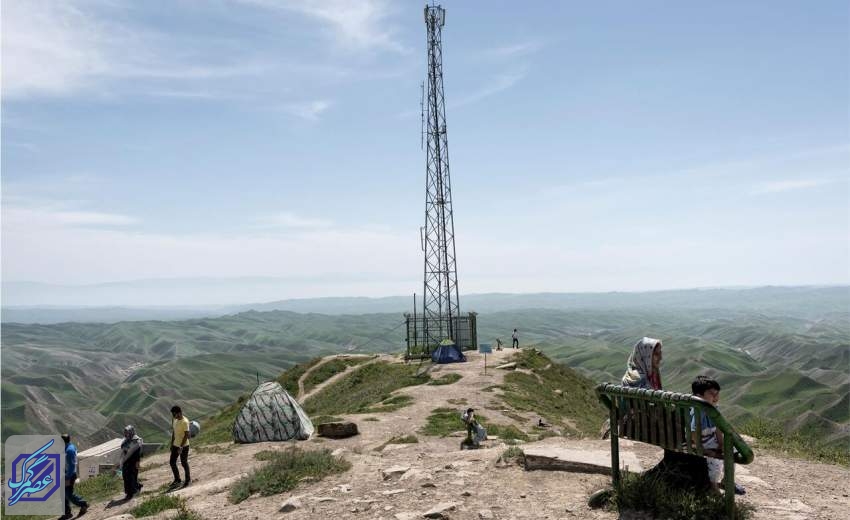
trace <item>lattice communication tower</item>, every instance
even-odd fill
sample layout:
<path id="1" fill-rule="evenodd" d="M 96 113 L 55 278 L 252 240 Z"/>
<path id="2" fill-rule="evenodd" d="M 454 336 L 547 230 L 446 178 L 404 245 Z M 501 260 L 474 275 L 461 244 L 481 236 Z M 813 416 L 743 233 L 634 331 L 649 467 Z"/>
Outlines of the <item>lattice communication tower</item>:
<path id="1" fill-rule="evenodd" d="M 426 193 L 425 224 L 422 234 L 422 245 L 424 252 L 423 335 L 427 345 L 434 345 L 445 339 L 456 340 L 457 319 L 459 315 L 459 301 L 454 230 L 443 81 L 441 33 L 445 22 L 445 11 L 440 5 L 425 6 L 424 14 L 427 33 L 428 73 L 424 88 L 423 113 L 423 128 L 426 152 Z"/>

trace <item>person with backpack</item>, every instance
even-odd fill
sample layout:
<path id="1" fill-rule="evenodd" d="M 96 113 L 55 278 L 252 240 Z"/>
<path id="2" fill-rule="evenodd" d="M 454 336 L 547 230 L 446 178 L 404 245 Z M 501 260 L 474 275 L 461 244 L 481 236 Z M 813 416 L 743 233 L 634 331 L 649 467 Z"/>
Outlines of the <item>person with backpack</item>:
<path id="1" fill-rule="evenodd" d="M 132 499 L 134 495 L 140 492 L 143 486 L 138 481 L 138 477 L 142 453 L 143 441 L 141 437 L 137 435 L 134 426 L 128 424 L 124 429 L 124 439 L 121 445 L 122 454 L 121 461 L 121 468 L 126 500 Z"/>
<path id="2" fill-rule="evenodd" d="M 173 418 L 172 427 L 170 465 L 173 473 L 174 479 L 170 486 L 176 487 L 182 484 L 184 488 L 191 483 L 190 470 L 188 459 L 189 452 L 190 422 L 182 413 L 182 409 L 175 404 L 171 409 L 171 413 Z M 178 456 L 184 471 L 185 479 L 181 481 L 180 474 L 177 465 Z"/>

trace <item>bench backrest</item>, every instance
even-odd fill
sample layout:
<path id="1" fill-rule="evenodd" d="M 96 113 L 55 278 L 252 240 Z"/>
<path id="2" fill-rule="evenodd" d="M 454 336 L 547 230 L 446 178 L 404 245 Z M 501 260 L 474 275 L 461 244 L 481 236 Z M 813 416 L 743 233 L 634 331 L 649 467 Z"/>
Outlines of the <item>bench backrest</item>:
<path id="1" fill-rule="evenodd" d="M 618 438 L 625 438 L 658 446 L 667 450 L 702 456 L 706 450 L 702 443 L 702 415 L 708 416 L 723 434 L 724 440 L 723 451 L 726 501 L 730 516 L 734 514 L 734 464 L 750 464 L 754 457 L 753 451 L 713 405 L 695 395 L 627 387 L 606 383 L 596 386 L 596 394 L 609 411 L 612 449 L 612 474 L 614 485 L 618 487 L 620 479 L 619 468 Z M 691 435 L 691 414 L 697 418 L 694 422 L 696 436 Z"/>
<path id="2" fill-rule="evenodd" d="M 734 455 L 734 462 L 738 464 L 749 464 L 753 459 L 753 452 L 715 407 L 706 401 L 694 395 L 663 391 L 627 387 L 605 383 L 596 387 L 597 394 L 602 402 L 616 418 L 616 422 L 611 422 L 612 434 L 617 433 L 619 437 L 655 445 L 668 450 L 698 455 L 703 455 L 705 449 L 700 441 L 702 436 L 700 416 L 707 415 L 725 436 L 731 436 L 735 450 Z M 696 417 L 696 442 L 692 442 L 691 425 L 692 412 Z"/>

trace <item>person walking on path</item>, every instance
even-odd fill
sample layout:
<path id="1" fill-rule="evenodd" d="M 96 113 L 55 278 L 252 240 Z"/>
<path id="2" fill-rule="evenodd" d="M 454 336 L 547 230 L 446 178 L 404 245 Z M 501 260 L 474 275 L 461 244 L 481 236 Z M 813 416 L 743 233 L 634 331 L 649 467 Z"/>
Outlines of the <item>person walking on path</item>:
<path id="1" fill-rule="evenodd" d="M 133 496 L 141 491 L 142 486 L 138 481 L 138 476 L 142 452 L 143 440 L 136 433 L 133 425 L 127 425 L 124 429 L 124 439 L 121 445 L 122 454 L 121 465 L 125 496 L 125 500 L 130 500 Z"/>
<path id="2" fill-rule="evenodd" d="M 88 509 L 88 504 L 83 498 L 78 495 L 74 494 L 74 489 L 77 478 L 77 448 L 71 441 L 70 434 L 67 433 L 60 435 L 65 444 L 65 456 L 66 460 L 65 469 L 65 513 L 59 520 L 68 520 L 72 518 L 71 509 L 71 502 L 80 508 L 78 516 L 84 515 Z"/>
<path id="3" fill-rule="evenodd" d="M 176 405 L 171 408 L 173 420 L 172 426 L 170 465 L 173 473 L 174 479 L 170 487 L 177 487 L 182 483 L 184 487 L 188 486 L 191 482 L 190 469 L 188 462 L 189 448 L 189 420 L 183 416 L 182 409 Z M 185 476 L 185 480 L 181 481 L 180 474 L 177 465 L 178 456 L 184 470 Z"/>
<path id="4" fill-rule="evenodd" d="M 519 348 L 518 333 L 516 327 L 514 330 L 513 328 L 512 339 L 512 346 L 515 350 Z"/>

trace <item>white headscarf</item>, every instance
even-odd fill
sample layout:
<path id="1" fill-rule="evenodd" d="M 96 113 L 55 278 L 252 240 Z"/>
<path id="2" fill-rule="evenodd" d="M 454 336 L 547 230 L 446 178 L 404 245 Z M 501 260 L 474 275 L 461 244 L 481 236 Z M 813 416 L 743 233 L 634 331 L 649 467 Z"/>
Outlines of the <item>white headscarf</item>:
<path id="1" fill-rule="evenodd" d="M 655 349 L 661 342 L 660 340 L 648 337 L 644 337 L 634 345 L 633 350 L 628 359 L 626 371 L 622 379 L 623 386 L 636 386 L 642 378 L 648 379 L 653 372 L 652 361 L 652 356 Z"/>

